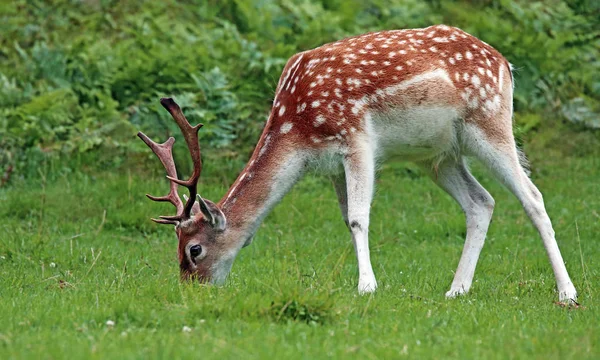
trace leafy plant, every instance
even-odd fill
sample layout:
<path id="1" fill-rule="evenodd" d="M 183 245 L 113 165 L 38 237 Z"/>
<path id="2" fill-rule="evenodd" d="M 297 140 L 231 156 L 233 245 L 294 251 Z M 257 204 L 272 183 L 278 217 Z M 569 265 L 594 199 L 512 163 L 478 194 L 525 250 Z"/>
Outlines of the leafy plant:
<path id="1" fill-rule="evenodd" d="M 0 133 L 0 175 L 11 169 L 11 178 L 36 177 L 41 163 L 52 163 L 50 176 L 82 168 L 113 169 L 125 163 L 138 167 L 140 156 L 147 156 L 145 146 L 134 139 L 136 130 L 143 130 L 156 139 L 178 134 L 176 127 L 158 103 L 159 97 L 174 96 L 192 120 L 207 124 L 202 131 L 202 143 L 217 150 L 206 155 L 244 160 L 257 139 L 269 111 L 278 77 L 287 59 L 293 54 L 343 37 L 380 29 L 421 27 L 441 22 L 462 28 L 498 48 L 515 66 L 515 110 L 530 120 L 550 113 L 575 124 L 577 129 L 598 129 L 600 86 L 600 27 L 597 2 L 585 0 L 524 1 L 490 0 L 484 2 L 436 0 L 372 0 L 357 2 L 334 0 L 272 1 L 242 0 L 209 0 L 198 3 L 138 1 L 88 1 L 60 0 L 31 2 L 20 0 L 0 4 Z M 536 131 L 545 125 L 546 120 L 521 126 L 521 132 Z M 177 150 L 175 156 L 184 163 L 189 158 Z"/>

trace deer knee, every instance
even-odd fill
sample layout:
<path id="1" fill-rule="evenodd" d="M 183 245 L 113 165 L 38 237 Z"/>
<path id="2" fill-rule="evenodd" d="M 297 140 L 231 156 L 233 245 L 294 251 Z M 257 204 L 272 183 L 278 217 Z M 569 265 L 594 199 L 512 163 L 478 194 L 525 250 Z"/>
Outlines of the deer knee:
<path id="1" fill-rule="evenodd" d="M 349 223 L 351 224 L 349 226 L 351 231 L 353 232 L 357 231 L 358 232 L 362 232 L 363 230 L 363 226 L 360 221 L 354 220 L 353 221 Z"/>
<path id="2" fill-rule="evenodd" d="M 368 229 L 369 223 L 368 218 L 360 218 L 352 217 L 348 219 L 348 227 L 351 233 L 354 234 L 364 233 L 368 231 Z"/>

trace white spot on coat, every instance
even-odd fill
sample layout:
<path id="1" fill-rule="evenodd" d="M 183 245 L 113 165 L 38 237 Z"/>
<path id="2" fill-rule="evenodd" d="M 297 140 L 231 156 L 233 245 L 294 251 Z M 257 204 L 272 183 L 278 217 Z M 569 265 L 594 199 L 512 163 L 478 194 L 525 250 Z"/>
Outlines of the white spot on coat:
<path id="1" fill-rule="evenodd" d="M 316 127 L 317 127 L 323 124 L 326 120 L 326 119 L 323 115 L 319 115 L 315 118 L 314 125 Z"/>
<path id="2" fill-rule="evenodd" d="M 306 103 L 302 103 L 302 104 L 297 106 L 297 113 L 300 113 L 304 111 L 306 107 Z"/>
<path id="3" fill-rule="evenodd" d="M 487 95 L 486 92 L 486 90 L 482 87 L 480 88 L 479 89 L 480 97 L 483 99 L 485 99 Z"/>
<path id="4" fill-rule="evenodd" d="M 471 78 L 471 81 L 472 83 L 476 88 L 480 86 L 481 82 L 478 76 L 477 75 L 473 75 Z"/>
<path id="5" fill-rule="evenodd" d="M 280 131 L 282 134 L 286 134 L 292 129 L 293 125 L 293 124 L 289 122 L 284 122 L 286 123 L 282 124 Z"/>

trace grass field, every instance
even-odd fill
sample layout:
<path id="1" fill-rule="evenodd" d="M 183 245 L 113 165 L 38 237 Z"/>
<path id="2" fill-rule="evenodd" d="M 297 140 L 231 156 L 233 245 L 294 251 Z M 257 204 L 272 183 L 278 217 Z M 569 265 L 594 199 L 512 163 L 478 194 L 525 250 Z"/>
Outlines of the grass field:
<path id="1" fill-rule="evenodd" d="M 130 173 L 96 176 L 73 175 L 46 184 L 41 170 L 39 180 L 0 191 L 0 359 L 21 358 L 317 358 L 353 356 L 367 358 L 578 358 L 600 358 L 600 312 L 598 308 L 600 265 L 600 160 L 596 157 L 568 157 L 540 151 L 533 159 L 533 179 L 545 195 L 546 206 L 554 224 L 559 244 L 584 308 L 566 309 L 553 304 L 557 299 L 554 279 L 542 243 L 516 199 L 476 166 L 475 174 L 496 199 L 495 214 L 470 295 L 450 301 L 445 298 L 464 243 L 464 216 L 455 202 L 411 165 L 394 163 L 383 166 L 371 218 L 372 259 L 380 287 L 373 296 L 358 296 L 356 263 L 351 242 L 338 210 L 334 192 L 326 179 L 310 176 L 298 184 L 262 225 L 252 245 L 242 251 L 225 286 L 216 287 L 179 283 L 176 259 L 176 240 L 172 228 L 154 225 L 148 217 L 170 212 L 171 208 L 150 202 L 142 194 L 166 192 L 167 185 L 153 176 L 136 176 Z M 209 174 L 200 186 L 205 197 L 216 200 L 226 191 L 222 177 Z"/>

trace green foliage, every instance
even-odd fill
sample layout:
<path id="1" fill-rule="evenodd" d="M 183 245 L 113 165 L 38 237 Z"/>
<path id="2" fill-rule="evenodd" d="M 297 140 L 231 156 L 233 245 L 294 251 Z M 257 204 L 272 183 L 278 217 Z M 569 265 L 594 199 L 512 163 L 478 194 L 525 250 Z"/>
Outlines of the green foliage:
<path id="1" fill-rule="evenodd" d="M 20 0 L 0 4 L 0 110 L 0 173 L 13 166 L 15 176 L 27 177 L 36 176 L 40 163 L 52 164 L 60 174 L 81 166 L 112 169 L 126 163 L 133 166 L 146 149 L 134 136 L 139 129 L 160 142 L 170 135 L 179 136 L 173 123 L 157 102 L 161 96 L 173 96 L 181 103 L 192 121 L 203 121 L 202 144 L 209 149 L 218 149 L 207 154 L 243 159 L 255 142 L 270 108 L 276 82 L 287 58 L 296 52 L 347 36 L 380 29 L 421 27 L 441 22 L 461 27 L 496 47 L 516 66 L 516 109 L 519 114 L 556 114 L 582 127 L 598 128 L 600 108 L 600 31 L 597 2 L 582 0 L 532 2 L 528 1 L 488 0 L 482 2 L 437 0 L 377 0 L 361 1 L 325 0 L 280 1 L 242 0 L 211 0 L 198 2 L 154 1 L 69 0 L 33 1 Z M 179 162 L 188 158 L 181 149 L 175 153 Z M 189 163 L 180 170 L 188 171 Z"/>

